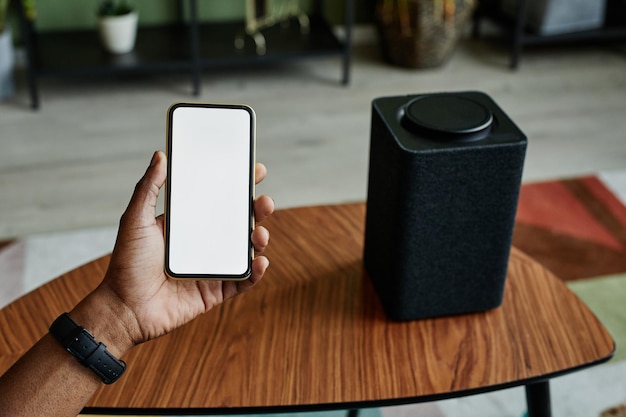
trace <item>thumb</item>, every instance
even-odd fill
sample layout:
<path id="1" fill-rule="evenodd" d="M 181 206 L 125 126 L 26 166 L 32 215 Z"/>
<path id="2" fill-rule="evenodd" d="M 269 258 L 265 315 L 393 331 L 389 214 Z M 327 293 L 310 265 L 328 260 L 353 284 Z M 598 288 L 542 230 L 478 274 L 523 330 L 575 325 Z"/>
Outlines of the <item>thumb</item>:
<path id="1" fill-rule="evenodd" d="M 166 160 L 164 153 L 160 151 L 156 151 L 153 156 L 149 166 L 143 176 L 137 184 L 135 188 L 129 204 L 122 218 L 122 222 L 130 222 L 133 227 L 143 227 L 151 225 L 155 223 L 157 199 L 161 188 L 165 182 L 167 173 Z"/>

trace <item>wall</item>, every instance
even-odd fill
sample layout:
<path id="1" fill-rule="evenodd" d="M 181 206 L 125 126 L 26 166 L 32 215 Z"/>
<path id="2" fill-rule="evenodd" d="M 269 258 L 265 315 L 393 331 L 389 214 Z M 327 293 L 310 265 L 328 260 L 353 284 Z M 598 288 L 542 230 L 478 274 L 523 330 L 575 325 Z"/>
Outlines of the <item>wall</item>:
<path id="1" fill-rule="evenodd" d="M 36 26 L 38 30 L 43 31 L 59 30 L 71 28 L 93 28 L 96 24 L 95 12 L 100 0 L 36 0 L 37 14 Z M 199 0 L 198 5 L 200 18 L 204 21 L 242 20 L 245 13 L 245 0 Z M 136 6 L 139 11 L 140 19 L 140 24 L 157 24 L 171 21 L 176 19 L 178 2 L 171 0 L 129 0 L 130 4 Z M 344 16 L 344 1 L 329 0 L 324 2 L 324 13 L 330 21 L 337 24 L 343 22 Z M 357 22 L 370 22 L 373 0 L 355 0 L 356 5 L 355 9 Z M 306 10 L 310 10 L 313 2 L 312 0 L 300 0 L 301 6 Z"/>

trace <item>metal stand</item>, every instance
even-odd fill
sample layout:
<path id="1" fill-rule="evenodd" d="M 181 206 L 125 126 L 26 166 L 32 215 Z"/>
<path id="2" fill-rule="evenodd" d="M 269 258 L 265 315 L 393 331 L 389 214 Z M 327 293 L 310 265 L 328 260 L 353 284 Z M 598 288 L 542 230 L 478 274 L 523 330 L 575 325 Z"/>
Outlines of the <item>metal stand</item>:
<path id="1" fill-rule="evenodd" d="M 528 417 L 552 417 L 551 408 L 550 393 L 549 380 L 544 381 L 532 384 L 526 385 L 526 395 L 528 411 Z"/>
<path id="2" fill-rule="evenodd" d="M 524 45 L 586 41 L 606 41 L 617 40 L 626 38 L 626 23 L 620 18 L 626 9 L 624 6 L 617 6 L 616 12 L 607 11 L 607 18 L 604 26 L 597 29 L 579 31 L 570 33 L 546 35 L 532 33 L 526 30 L 526 24 L 530 8 L 530 0 L 518 0 L 515 17 L 507 15 L 500 10 L 497 2 L 487 2 L 483 5 L 479 6 L 474 16 L 473 36 L 477 38 L 480 34 L 480 21 L 484 18 L 488 18 L 511 32 L 512 39 L 511 44 L 511 53 L 509 67 L 514 70 L 518 68 Z"/>
<path id="3" fill-rule="evenodd" d="M 250 36 L 255 36 L 256 48 L 235 49 L 228 39 L 239 30 L 240 22 L 219 22 L 203 23 L 199 21 L 197 0 L 178 0 L 178 22 L 140 26 L 138 32 L 138 41 L 133 51 L 122 56 L 114 56 L 101 52 L 96 31 L 88 29 L 74 29 L 44 33 L 37 33 L 34 22 L 26 14 L 25 6 L 20 2 L 18 7 L 22 38 L 27 54 L 26 73 L 32 109 L 38 109 L 41 101 L 38 86 L 38 78 L 45 75 L 70 76 L 105 76 L 109 75 L 172 71 L 187 72 L 191 78 L 193 95 L 198 96 L 201 91 L 201 76 L 204 69 L 232 65 L 241 66 L 280 62 L 310 57 L 337 56 L 342 58 L 341 84 L 347 85 L 349 81 L 354 0 L 345 0 L 344 42 L 336 36 L 330 23 L 321 13 L 308 15 L 301 12 L 295 0 L 285 0 L 285 12 L 288 19 L 278 19 L 269 26 L 258 27 Z M 273 27 L 296 19 L 299 27 L 285 28 L 288 36 L 277 35 Z M 314 10 L 322 10 L 322 0 L 316 0 L 313 4 Z M 265 37 L 273 43 L 270 51 L 265 49 Z M 261 29 L 267 29 L 267 33 L 261 33 Z"/>

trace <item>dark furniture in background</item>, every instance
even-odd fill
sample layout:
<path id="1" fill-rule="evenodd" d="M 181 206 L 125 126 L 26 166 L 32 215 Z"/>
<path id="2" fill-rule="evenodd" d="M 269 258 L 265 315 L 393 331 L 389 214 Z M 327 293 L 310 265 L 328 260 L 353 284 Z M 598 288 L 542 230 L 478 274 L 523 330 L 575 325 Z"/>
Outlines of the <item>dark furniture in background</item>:
<path id="1" fill-rule="evenodd" d="M 200 78 L 202 71 L 219 67 L 268 64 L 319 56 L 339 56 L 342 60 L 341 82 L 345 85 L 349 84 L 351 56 L 351 34 L 354 15 L 354 0 L 345 0 L 345 35 L 341 41 L 333 32 L 329 24 L 323 16 L 321 0 L 315 2 L 313 11 L 310 15 L 310 33 L 301 36 L 298 25 L 293 24 L 286 28 L 279 25 L 263 30 L 268 46 L 266 55 L 257 55 L 253 42 L 246 38 L 246 46 L 240 50 L 234 48 L 234 40 L 237 33 L 243 29 L 244 22 L 227 22 L 203 23 L 198 20 L 197 0 L 178 0 L 178 17 L 176 23 L 164 25 L 139 27 L 135 49 L 130 53 L 116 56 L 105 52 L 99 42 L 97 30 L 78 30 L 43 33 L 38 33 L 33 22 L 26 19 L 24 10 L 20 8 L 20 24 L 27 55 L 27 76 L 32 108 L 40 106 L 38 79 L 43 76 L 100 76 L 118 74 L 169 72 L 188 72 L 191 78 L 193 95 L 198 95 L 200 91 Z M 185 19 L 185 10 L 189 13 Z"/>
<path id="2" fill-rule="evenodd" d="M 480 24 L 483 19 L 488 19 L 502 27 L 510 30 L 512 39 L 510 65 L 510 69 L 518 69 L 523 47 L 529 45 L 586 41 L 607 41 L 621 39 L 626 39 L 626 2 L 622 0 L 607 0 L 607 6 L 606 19 L 603 27 L 596 29 L 563 34 L 545 35 L 536 34 L 529 31 L 526 28 L 530 0 L 517 0 L 517 12 L 514 18 L 506 15 L 500 11 L 500 2 L 496 0 L 483 0 L 479 4 L 474 16 L 473 32 L 476 38 L 480 33 Z"/>

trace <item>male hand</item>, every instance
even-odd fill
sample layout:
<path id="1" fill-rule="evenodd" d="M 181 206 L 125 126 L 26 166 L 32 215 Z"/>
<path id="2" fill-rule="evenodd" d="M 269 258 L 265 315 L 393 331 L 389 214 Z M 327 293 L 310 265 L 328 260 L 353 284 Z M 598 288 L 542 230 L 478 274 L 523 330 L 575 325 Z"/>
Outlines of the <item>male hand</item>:
<path id="1" fill-rule="evenodd" d="M 265 256 L 254 256 L 251 277 L 244 281 L 192 280 L 174 280 L 167 277 L 164 272 L 164 216 L 156 217 L 157 196 L 166 179 L 166 156 L 159 151 L 154 154 L 149 167 L 137 185 L 127 208 L 121 219 L 116 243 L 106 275 L 99 287 L 86 299 L 100 307 L 91 309 L 111 317 L 113 321 L 102 330 L 102 325 L 92 324 L 98 317 L 83 317 L 90 311 L 80 305 L 71 314 L 79 324 L 83 319 L 99 328 L 94 334 L 105 333 L 112 351 L 121 354 L 135 345 L 163 335 L 181 326 L 226 300 L 251 288 L 263 277 L 269 262 Z M 260 222 L 272 214 L 274 207 L 273 200 L 266 196 L 261 196 L 254 201 L 255 223 Z M 256 226 L 251 236 L 256 254 L 261 254 L 269 243 L 269 232 L 263 226 Z M 266 175 L 266 167 L 258 162 L 255 168 L 256 183 L 262 181 Z"/>

